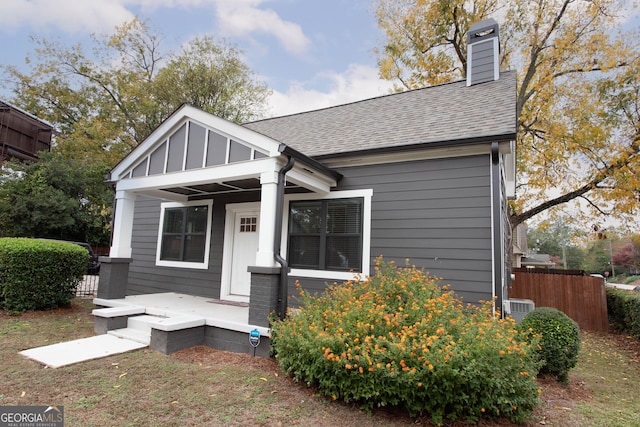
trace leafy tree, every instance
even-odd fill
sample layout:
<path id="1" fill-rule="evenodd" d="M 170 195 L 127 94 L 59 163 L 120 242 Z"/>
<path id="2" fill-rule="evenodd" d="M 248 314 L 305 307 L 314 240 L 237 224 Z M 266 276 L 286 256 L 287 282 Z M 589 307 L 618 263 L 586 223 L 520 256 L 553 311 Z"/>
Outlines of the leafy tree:
<path id="1" fill-rule="evenodd" d="M 518 72 L 517 102 L 519 147 L 517 152 L 519 173 L 518 200 L 512 204 L 511 220 L 514 227 L 544 211 L 556 216 L 565 203 L 581 200 L 582 215 L 574 214 L 572 219 L 592 222 L 594 215 L 609 214 L 624 218 L 637 212 L 640 183 L 640 98 L 638 38 L 634 32 L 620 34 L 618 18 L 623 2 L 615 0 L 470 0 L 378 0 L 377 19 L 386 36 L 385 46 L 377 51 L 380 73 L 383 78 L 397 81 L 397 91 L 463 78 L 466 74 L 467 58 L 466 34 L 471 24 L 490 17 L 503 17 L 501 27 L 501 67 L 514 66 Z"/>
<path id="2" fill-rule="evenodd" d="M 60 132 L 56 139 L 57 149 L 68 156 L 76 158 L 88 157 L 112 166 L 143 140 L 165 119 L 183 103 L 190 103 L 228 120 L 242 122 L 261 116 L 269 91 L 241 61 L 241 52 L 234 46 L 224 42 L 216 43 L 211 37 L 199 37 L 188 43 L 177 53 L 165 53 L 160 50 L 160 36 L 151 31 L 147 24 L 136 19 L 117 28 L 112 36 L 93 35 L 90 53 L 81 45 L 65 46 L 58 42 L 35 38 L 35 53 L 27 57 L 27 64 L 31 64 L 31 70 L 25 74 L 16 67 L 3 67 L 7 79 L 13 83 L 15 96 L 12 102 L 41 118 L 55 124 Z"/>
<path id="3" fill-rule="evenodd" d="M 108 245 L 111 207 L 113 200 L 113 192 L 101 183 L 103 174 L 107 172 L 108 168 L 85 163 L 65 157 L 58 153 L 42 152 L 39 162 L 8 162 L 4 164 L 0 177 L 0 237 L 32 237 L 82 241 L 95 245 Z"/>
<path id="4" fill-rule="evenodd" d="M 530 249 L 538 253 L 547 254 L 557 258 L 560 261 L 556 263 L 558 267 L 564 267 L 565 261 L 567 269 L 583 269 L 584 252 L 576 243 L 582 236 L 582 232 L 570 225 L 565 220 L 559 220 L 551 223 L 546 223 L 537 228 L 529 229 L 527 233 L 527 239 Z"/>
<path id="5" fill-rule="evenodd" d="M 252 73 L 241 60 L 242 52 L 235 47 L 224 42 L 217 45 L 211 37 L 199 37 L 190 42 L 180 53 L 172 55 L 167 65 L 160 69 L 153 83 L 154 101 L 169 114 L 183 103 L 188 103 L 216 115 L 238 123 L 249 121 L 263 113 L 263 107 L 266 103 L 269 93 L 262 84 L 255 81 Z"/>
<path id="6" fill-rule="evenodd" d="M 55 237 L 107 244 L 109 240 L 106 224 L 111 213 L 113 195 L 103 182 L 104 174 L 142 141 L 164 120 L 182 104 L 189 103 L 226 119 L 237 122 L 248 121 L 263 114 L 269 90 L 241 60 L 242 52 L 229 43 L 215 41 L 209 37 L 195 38 L 178 52 L 163 52 L 160 48 L 160 36 L 151 30 L 147 24 L 136 19 L 115 29 L 112 35 L 92 35 L 90 47 L 79 45 L 69 46 L 43 38 L 33 38 L 36 48 L 25 60 L 31 68 L 26 73 L 13 66 L 0 67 L 8 81 L 12 82 L 15 97 L 11 102 L 37 116 L 54 124 L 58 130 L 51 155 L 44 154 L 39 165 L 12 165 L 12 169 L 20 173 L 5 175 L 0 194 L 0 234 L 11 236 Z"/>
<path id="7" fill-rule="evenodd" d="M 577 246 L 569 246 L 565 248 L 565 252 L 564 257 L 566 261 L 566 268 L 569 269 L 578 270 L 583 268 L 584 261 L 585 255 L 584 250 Z"/>
<path id="8" fill-rule="evenodd" d="M 602 274 L 605 272 L 612 272 L 611 263 L 611 253 L 608 244 L 605 240 L 594 240 L 589 243 L 586 252 L 584 264 L 584 270 L 590 273 L 598 274 Z"/>
<path id="9" fill-rule="evenodd" d="M 621 266 L 629 269 L 640 270 L 640 245 L 639 247 L 633 238 L 632 241 L 626 244 L 614 251 L 613 256 L 613 261 L 615 266 Z"/>

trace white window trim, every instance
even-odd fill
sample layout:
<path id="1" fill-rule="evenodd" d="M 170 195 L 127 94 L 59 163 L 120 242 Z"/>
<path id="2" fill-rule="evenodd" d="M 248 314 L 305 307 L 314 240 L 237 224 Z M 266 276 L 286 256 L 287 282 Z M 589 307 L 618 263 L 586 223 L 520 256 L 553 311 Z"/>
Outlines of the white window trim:
<path id="1" fill-rule="evenodd" d="M 316 193 L 295 194 L 285 195 L 285 205 L 283 211 L 283 219 L 282 246 L 281 256 L 286 258 L 289 232 L 289 214 L 291 201 L 308 200 L 320 200 L 354 198 L 363 198 L 363 219 L 362 242 L 362 271 L 344 272 L 325 270 L 318 270 L 300 269 L 292 268 L 288 276 L 336 280 L 341 281 L 352 280 L 358 276 L 363 279 L 370 275 L 371 224 L 371 202 L 373 194 L 373 189 L 363 189 L 361 190 L 348 190 L 331 192 L 325 195 L 320 195 Z"/>
<path id="2" fill-rule="evenodd" d="M 234 240 L 235 224 L 235 215 L 238 213 L 246 213 L 250 214 L 256 212 L 260 213 L 260 202 L 249 202 L 243 203 L 226 204 L 226 209 L 224 238 L 222 264 L 221 285 L 221 299 L 226 300 L 248 302 L 248 298 L 231 294 L 231 271 L 233 267 L 233 249 L 232 245 Z M 260 221 L 258 221 L 258 229 L 261 226 Z"/>
<path id="3" fill-rule="evenodd" d="M 167 202 L 161 204 L 161 214 L 158 229 L 158 233 L 156 255 L 156 266 L 178 268 L 201 269 L 208 269 L 209 263 L 210 246 L 212 222 L 212 212 L 213 200 L 199 200 L 201 201 L 183 202 L 185 203 L 175 202 Z M 161 252 L 162 236 L 165 211 L 169 208 L 197 206 L 201 206 L 203 205 L 207 205 L 209 214 L 207 220 L 207 224 L 205 248 L 204 262 L 200 263 L 192 262 L 174 261 L 160 260 Z"/>

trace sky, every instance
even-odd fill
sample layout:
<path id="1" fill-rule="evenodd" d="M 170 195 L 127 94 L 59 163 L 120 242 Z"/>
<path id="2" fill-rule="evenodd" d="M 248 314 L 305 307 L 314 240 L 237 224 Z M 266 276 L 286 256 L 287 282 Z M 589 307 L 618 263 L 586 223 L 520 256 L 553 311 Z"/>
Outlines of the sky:
<path id="1" fill-rule="evenodd" d="M 244 50 L 243 60 L 273 92 L 269 100 L 270 115 L 277 116 L 316 109 L 386 94 L 393 84 L 378 78 L 374 48 L 382 45 L 384 38 L 375 21 L 373 0 L 89 0 L 5 0 L 0 2 L 0 64 L 16 66 L 26 71 L 25 58 L 35 48 L 29 36 L 55 40 L 69 46 L 79 42 L 87 46 L 90 34 L 108 34 L 117 26 L 138 16 L 161 34 L 161 50 L 177 52 L 182 45 L 196 36 L 210 35 L 218 39 L 225 38 Z M 11 93 L 7 87 L 0 87 L 0 98 L 11 98 Z"/>
<path id="2" fill-rule="evenodd" d="M 386 94 L 393 84 L 379 79 L 374 48 L 384 45 L 384 36 L 377 25 L 374 12 L 374 0 L 0 0 L 0 65 L 12 65 L 26 71 L 25 58 L 34 48 L 30 35 L 57 41 L 68 46 L 78 43 L 88 44 L 90 34 L 109 34 L 116 27 L 139 16 L 162 36 L 161 49 L 165 52 L 178 52 L 181 46 L 197 36 L 208 35 L 218 39 L 225 38 L 234 43 L 244 51 L 243 60 L 272 91 L 268 108 L 270 116 L 278 116 L 332 106 Z M 638 10 L 625 17 L 626 25 L 638 26 Z M 11 99 L 12 93 L 0 80 L 0 99 Z M 632 0 L 627 0 L 631 9 Z"/>

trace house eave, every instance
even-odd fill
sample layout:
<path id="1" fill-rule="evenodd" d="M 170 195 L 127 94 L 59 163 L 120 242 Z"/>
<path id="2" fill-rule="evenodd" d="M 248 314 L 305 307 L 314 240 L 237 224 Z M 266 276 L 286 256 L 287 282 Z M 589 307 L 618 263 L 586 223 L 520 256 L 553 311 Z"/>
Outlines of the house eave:
<path id="1" fill-rule="evenodd" d="M 365 156 L 396 153 L 445 148 L 491 144 L 493 142 L 498 142 L 500 145 L 501 153 L 507 153 L 511 151 L 510 142 L 516 140 L 516 132 L 510 133 L 449 140 L 425 141 L 378 148 L 335 153 L 323 155 L 314 156 L 314 159 L 320 162 L 325 162 L 323 161 L 356 156 Z"/>
<path id="2" fill-rule="evenodd" d="M 280 144 L 279 151 L 286 156 L 290 156 L 299 161 L 305 164 L 318 171 L 324 175 L 338 182 L 342 179 L 343 175 L 336 171 L 326 166 L 320 162 L 312 158 L 305 155 L 285 144 Z"/>

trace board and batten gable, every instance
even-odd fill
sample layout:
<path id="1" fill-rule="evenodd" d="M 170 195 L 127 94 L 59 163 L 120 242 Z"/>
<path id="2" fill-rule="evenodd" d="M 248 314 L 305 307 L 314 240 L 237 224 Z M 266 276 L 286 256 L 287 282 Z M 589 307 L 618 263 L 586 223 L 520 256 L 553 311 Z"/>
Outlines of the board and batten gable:
<path id="1" fill-rule="evenodd" d="M 487 301 L 492 299 L 492 267 L 490 154 L 459 157 L 443 158 L 340 168 L 336 169 L 344 176 L 336 190 L 372 189 L 371 250 L 372 273 L 376 257 L 382 255 L 386 262 L 392 261 L 403 267 L 408 259 L 410 264 L 428 271 L 430 275 L 439 278 L 467 302 Z M 335 281 L 301 277 L 290 277 L 288 294 L 295 296 L 294 284 L 297 279 L 306 291 L 319 292 Z"/>

